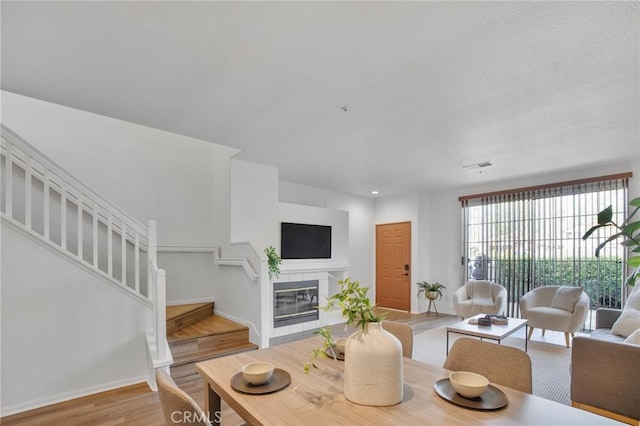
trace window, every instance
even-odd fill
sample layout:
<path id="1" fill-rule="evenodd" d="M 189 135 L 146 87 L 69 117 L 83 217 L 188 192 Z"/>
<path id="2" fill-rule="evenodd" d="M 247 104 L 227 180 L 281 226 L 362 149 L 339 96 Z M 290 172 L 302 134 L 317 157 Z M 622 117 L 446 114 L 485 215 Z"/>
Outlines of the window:
<path id="1" fill-rule="evenodd" d="M 599 259 L 594 254 L 596 246 L 614 231 L 608 227 L 600 230 L 584 242 L 581 237 L 596 221 L 597 213 L 609 205 L 613 206 L 614 220 L 622 222 L 626 214 L 627 200 L 627 183 L 631 173 L 503 192 L 461 197 L 463 216 L 463 259 L 466 280 L 490 280 L 503 285 L 507 290 L 509 298 L 507 316 L 519 317 L 518 303 L 521 296 L 533 288 L 548 285 L 570 285 L 583 286 L 590 298 L 592 307 L 620 307 L 624 277 L 624 248 L 619 244 L 611 244 L 601 251 Z"/>

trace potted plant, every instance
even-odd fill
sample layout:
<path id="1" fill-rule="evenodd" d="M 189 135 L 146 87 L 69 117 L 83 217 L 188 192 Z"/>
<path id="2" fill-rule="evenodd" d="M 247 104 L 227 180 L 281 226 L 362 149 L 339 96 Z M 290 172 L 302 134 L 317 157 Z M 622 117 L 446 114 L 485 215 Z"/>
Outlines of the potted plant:
<path id="1" fill-rule="evenodd" d="M 595 256 L 599 257 L 600 251 L 610 242 L 615 240 L 620 237 L 623 237 L 622 245 L 626 247 L 633 253 L 640 253 L 640 236 L 637 232 L 640 230 L 640 221 L 631 222 L 633 218 L 640 210 L 640 197 L 634 199 L 628 204 L 634 208 L 620 226 L 613 221 L 612 205 L 598 213 L 597 218 L 597 224 L 592 227 L 583 235 L 582 239 L 585 240 L 591 236 L 595 231 L 601 228 L 612 226 L 616 228 L 617 232 L 598 245 L 595 251 Z M 627 264 L 634 269 L 626 279 L 625 284 L 629 286 L 634 286 L 636 282 L 640 277 L 640 256 L 632 256 L 627 260 Z"/>
<path id="2" fill-rule="evenodd" d="M 346 398 L 355 403 L 372 406 L 385 406 L 397 404 L 402 400 L 403 394 L 402 365 L 402 347 L 400 341 L 394 336 L 383 329 L 381 323 L 384 317 L 375 313 L 375 307 L 367 296 L 369 288 L 360 286 L 359 282 L 346 278 L 338 282 L 340 291 L 327 299 L 328 303 L 323 309 L 328 311 L 338 307 L 346 319 L 346 325 L 356 325 L 356 331 L 347 340 L 345 347 L 345 376 L 344 393 Z M 334 343 L 329 329 L 325 327 L 318 332 L 325 338 L 324 350 L 319 349 L 313 350 L 312 359 L 304 366 L 307 373 L 311 366 L 317 368 L 314 361 L 319 355 L 326 356 L 325 350 Z"/>
<path id="3" fill-rule="evenodd" d="M 274 276 L 276 279 L 279 275 L 280 269 L 280 265 L 282 261 L 280 257 L 277 253 L 274 247 L 270 246 L 264 250 L 264 251 L 267 256 L 268 268 L 269 279 L 272 280 Z"/>
<path id="4" fill-rule="evenodd" d="M 417 295 L 424 293 L 425 297 L 430 300 L 434 300 L 437 298 L 443 298 L 442 289 L 447 288 L 438 282 L 430 283 L 426 281 L 422 281 L 417 283 L 419 289 Z"/>

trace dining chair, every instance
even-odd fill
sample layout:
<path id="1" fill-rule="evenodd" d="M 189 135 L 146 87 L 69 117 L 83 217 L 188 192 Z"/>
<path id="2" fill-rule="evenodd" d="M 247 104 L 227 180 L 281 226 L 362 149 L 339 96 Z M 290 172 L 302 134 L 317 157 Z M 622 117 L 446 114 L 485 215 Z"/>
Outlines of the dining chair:
<path id="1" fill-rule="evenodd" d="M 395 337 L 399 339 L 402 345 L 402 353 L 403 357 L 412 358 L 413 344 L 413 329 L 407 324 L 398 322 L 390 321 L 383 321 L 382 325 L 383 329 L 394 335 Z"/>
<path id="2" fill-rule="evenodd" d="M 207 416 L 197 403 L 185 392 L 179 388 L 170 376 L 168 372 L 163 369 L 156 369 L 156 380 L 158 388 L 158 394 L 160 399 L 164 417 L 167 425 L 179 425 L 184 426 L 185 424 L 207 426 L 212 426 L 212 423 L 208 420 Z"/>
<path id="3" fill-rule="evenodd" d="M 532 379 L 531 358 L 523 351 L 516 348 L 469 338 L 459 338 L 453 344 L 443 366 L 444 368 L 455 371 L 470 371 L 485 376 L 490 382 L 505 386 L 528 393 L 532 394 Z"/>

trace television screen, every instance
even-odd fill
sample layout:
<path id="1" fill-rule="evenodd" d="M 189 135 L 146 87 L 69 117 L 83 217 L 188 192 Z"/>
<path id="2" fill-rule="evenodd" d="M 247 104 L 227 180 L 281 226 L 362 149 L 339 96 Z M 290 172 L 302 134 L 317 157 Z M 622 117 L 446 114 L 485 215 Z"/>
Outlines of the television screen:
<path id="1" fill-rule="evenodd" d="M 331 226 L 281 222 L 281 259 L 327 259 L 331 258 Z"/>

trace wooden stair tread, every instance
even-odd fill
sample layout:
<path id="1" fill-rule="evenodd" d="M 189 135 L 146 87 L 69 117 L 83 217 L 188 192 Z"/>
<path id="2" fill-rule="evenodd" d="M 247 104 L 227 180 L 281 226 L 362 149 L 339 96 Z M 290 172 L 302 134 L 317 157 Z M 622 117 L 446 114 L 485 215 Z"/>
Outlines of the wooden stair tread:
<path id="1" fill-rule="evenodd" d="M 246 330 L 249 329 L 245 326 L 234 322 L 222 317 L 216 315 L 212 315 L 196 323 L 171 333 L 167 336 L 169 343 L 191 339 L 196 339 L 200 337 L 229 333 Z"/>
<path id="2" fill-rule="evenodd" d="M 258 346 L 248 341 L 243 343 L 236 343 L 231 346 L 222 347 L 218 347 L 212 350 L 208 350 L 207 352 L 200 353 L 196 352 L 181 357 L 181 356 L 174 357 L 174 361 L 171 365 L 172 368 L 184 365 L 184 364 L 195 363 L 240 352 L 258 349 Z"/>
<path id="3" fill-rule="evenodd" d="M 166 307 L 166 319 L 170 320 L 190 312 L 194 310 L 197 310 L 206 306 L 212 304 L 212 302 L 208 302 L 206 303 L 201 303 L 181 305 L 169 306 Z"/>

